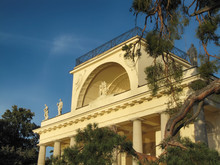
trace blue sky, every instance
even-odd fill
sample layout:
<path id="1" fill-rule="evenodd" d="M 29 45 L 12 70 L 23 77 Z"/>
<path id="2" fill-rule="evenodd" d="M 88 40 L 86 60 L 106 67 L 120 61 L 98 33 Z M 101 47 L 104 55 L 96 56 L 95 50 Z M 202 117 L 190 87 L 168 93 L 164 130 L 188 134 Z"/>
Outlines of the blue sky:
<path id="1" fill-rule="evenodd" d="M 11 105 L 17 105 L 24 108 L 30 109 L 35 113 L 34 122 L 38 124 L 44 119 L 43 114 L 44 104 L 49 105 L 49 118 L 57 116 L 57 103 L 61 97 L 64 103 L 63 113 L 70 112 L 72 89 L 72 76 L 68 73 L 75 67 L 75 59 L 93 49 L 127 31 L 135 27 L 135 17 L 129 11 L 133 0 L 38 0 L 0 0 L 0 116 L 4 113 L 6 109 L 11 109 Z M 176 47 L 186 51 L 193 42 L 198 48 L 198 40 L 195 39 L 194 28 L 195 24 L 187 28 L 183 40 L 177 42 Z M 138 25 L 143 28 L 143 21 L 139 19 Z M 219 50 L 213 49 L 214 53 L 219 53 Z"/>
<path id="2" fill-rule="evenodd" d="M 110 1 L 104 0 L 82 0 L 84 1 L 75 0 L 0 0 L 0 94 L 0 115 L 2 115 L 6 109 L 10 109 L 12 105 L 17 105 L 20 107 L 31 109 L 35 114 L 34 122 L 38 124 L 44 119 L 43 114 L 44 104 L 46 103 L 49 107 L 49 117 L 55 117 L 57 113 L 57 108 L 56 104 L 60 98 L 64 101 L 63 113 L 69 112 L 71 104 L 72 76 L 68 72 L 74 68 L 76 58 L 97 47 L 107 41 L 134 27 L 134 17 L 128 12 L 131 5 L 131 1 L 120 1 L 114 0 Z"/>

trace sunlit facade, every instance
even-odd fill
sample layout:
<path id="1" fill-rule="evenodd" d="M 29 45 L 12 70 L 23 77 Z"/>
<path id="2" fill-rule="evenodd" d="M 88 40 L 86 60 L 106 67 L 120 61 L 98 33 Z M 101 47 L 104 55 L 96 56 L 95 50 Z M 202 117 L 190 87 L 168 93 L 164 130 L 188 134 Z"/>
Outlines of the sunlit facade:
<path id="1" fill-rule="evenodd" d="M 98 123 L 99 127 L 114 127 L 118 134 L 125 135 L 133 142 L 133 146 L 136 151 L 155 156 L 159 155 L 162 151 L 156 146 L 160 143 L 164 136 L 165 125 L 168 119 L 167 115 L 163 113 L 166 109 L 167 96 L 163 94 L 165 88 L 161 87 L 157 95 L 153 96 L 147 84 L 146 77 L 144 71 L 146 66 L 152 65 L 153 60 L 144 49 L 144 40 L 141 41 L 142 48 L 141 50 L 142 56 L 134 61 L 124 58 L 124 53 L 121 47 L 126 44 L 134 43 L 139 39 L 138 35 L 133 35 L 127 39 L 92 57 L 77 63 L 73 70 L 69 73 L 73 75 L 71 111 L 56 117 L 42 121 L 41 127 L 33 131 L 40 135 L 38 165 L 45 165 L 46 146 L 50 146 L 54 147 L 53 155 L 58 156 L 62 154 L 62 150 L 66 147 L 75 145 L 74 138 L 77 129 L 83 128 L 90 123 Z M 220 110 L 218 101 L 210 99 L 213 104 L 208 104 L 203 107 L 205 116 L 207 135 L 210 147 L 220 151 Z M 176 62 L 183 66 L 184 70 L 182 85 L 183 89 L 183 99 L 188 96 L 191 92 L 188 86 L 190 82 L 199 78 L 195 67 L 191 66 L 188 61 L 176 55 L 172 54 Z M 180 135 L 190 137 L 194 142 L 196 130 L 194 124 L 190 124 L 189 126 L 181 130 Z M 131 157 L 125 154 L 120 154 L 117 159 L 117 165 L 129 165 L 134 164 Z"/>

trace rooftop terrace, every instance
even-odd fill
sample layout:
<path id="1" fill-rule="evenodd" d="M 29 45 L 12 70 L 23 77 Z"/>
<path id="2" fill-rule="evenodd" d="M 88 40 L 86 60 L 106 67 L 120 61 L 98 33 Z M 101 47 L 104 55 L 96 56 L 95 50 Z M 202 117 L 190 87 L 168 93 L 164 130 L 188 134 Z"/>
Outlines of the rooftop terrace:
<path id="1" fill-rule="evenodd" d="M 132 29 L 111 40 L 100 46 L 81 56 L 76 59 L 76 66 L 77 66 L 90 59 L 118 45 L 131 38 L 137 36 L 142 36 L 142 29 L 140 27 L 136 27 Z M 172 51 L 171 52 L 176 55 L 185 60 L 189 61 L 188 58 L 187 54 L 181 50 L 175 47 L 174 47 Z M 146 30 L 143 34 L 143 38 L 145 38 L 147 33 Z"/>

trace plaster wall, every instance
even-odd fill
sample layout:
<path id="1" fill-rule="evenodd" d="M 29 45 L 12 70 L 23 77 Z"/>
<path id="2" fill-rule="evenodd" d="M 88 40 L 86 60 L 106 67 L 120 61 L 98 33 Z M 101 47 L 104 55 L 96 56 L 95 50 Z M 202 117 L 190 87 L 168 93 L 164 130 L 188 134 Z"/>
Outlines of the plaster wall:
<path id="1" fill-rule="evenodd" d="M 190 124 L 184 128 L 183 127 L 180 131 L 180 135 L 181 137 L 185 137 L 189 138 L 192 142 L 195 142 L 194 129 L 194 124 Z"/>
<path id="2" fill-rule="evenodd" d="M 207 112 L 205 118 L 207 122 L 207 128 L 206 126 L 207 130 L 208 142 L 209 147 L 216 150 L 220 153 L 220 112 L 218 111 L 213 111 L 215 112 L 211 112 L 207 114 Z"/>

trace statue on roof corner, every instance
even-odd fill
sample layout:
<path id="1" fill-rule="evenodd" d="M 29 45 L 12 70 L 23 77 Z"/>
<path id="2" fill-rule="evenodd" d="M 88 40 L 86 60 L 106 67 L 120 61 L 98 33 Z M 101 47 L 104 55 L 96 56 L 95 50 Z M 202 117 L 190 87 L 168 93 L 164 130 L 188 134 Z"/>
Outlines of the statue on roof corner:
<path id="1" fill-rule="evenodd" d="M 187 54 L 189 57 L 189 58 L 191 65 L 195 66 L 199 65 L 197 63 L 197 51 L 195 47 L 194 48 L 194 44 L 191 44 L 191 46 L 187 52 Z"/>
<path id="2" fill-rule="evenodd" d="M 100 85 L 99 86 L 99 95 L 102 96 L 106 96 L 108 91 L 107 85 L 105 81 L 102 81 Z"/>
<path id="3" fill-rule="evenodd" d="M 60 98 L 60 102 L 58 104 L 57 102 L 58 110 L 58 115 L 61 115 L 62 113 L 63 103 L 61 99 Z"/>
<path id="4" fill-rule="evenodd" d="M 49 119 L 48 118 L 49 109 L 47 105 L 45 103 L 44 114 L 45 120 Z"/>

